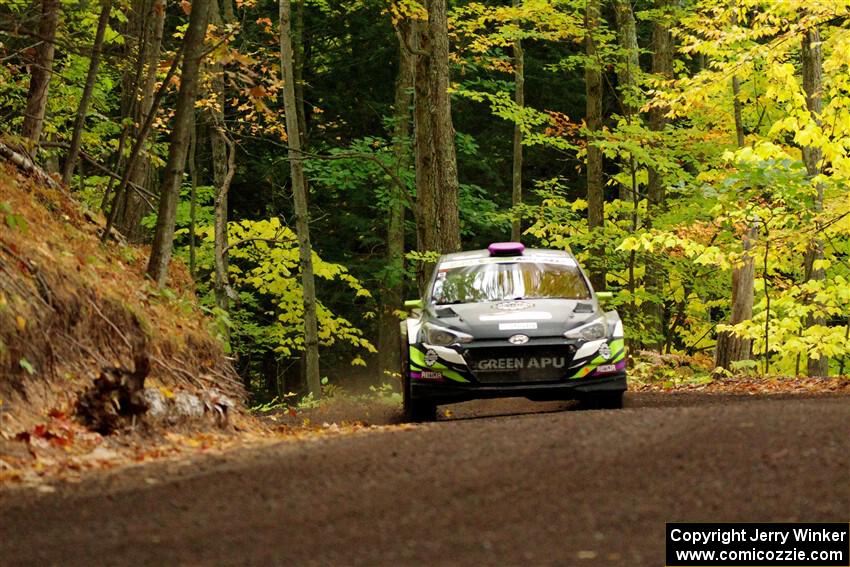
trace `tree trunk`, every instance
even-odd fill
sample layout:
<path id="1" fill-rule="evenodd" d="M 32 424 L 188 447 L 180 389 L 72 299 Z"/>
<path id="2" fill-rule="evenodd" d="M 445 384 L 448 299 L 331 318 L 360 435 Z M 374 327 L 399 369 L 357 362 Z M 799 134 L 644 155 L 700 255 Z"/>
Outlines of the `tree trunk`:
<path id="1" fill-rule="evenodd" d="M 403 308 L 404 289 L 405 213 L 405 197 L 402 193 L 403 189 L 392 182 L 390 193 L 387 245 L 387 269 L 382 296 L 381 319 L 378 344 L 379 358 L 379 366 L 383 374 L 397 374 L 401 370 L 399 364 L 400 332 L 399 319 L 394 312 Z M 399 41 L 399 67 L 395 90 L 393 133 L 396 178 L 411 165 L 409 147 L 411 112 L 411 92 L 414 82 L 415 65 L 414 56 L 405 48 L 404 41 Z M 409 22 L 401 22 L 399 33 L 415 42 Z"/>
<path id="2" fill-rule="evenodd" d="M 225 133 L 224 109 L 226 100 L 224 70 L 223 65 L 216 60 L 209 64 L 209 73 L 211 77 L 211 88 L 215 101 L 215 107 L 208 107 L 205 111 L 210 132 L 211 160 L 211 168 L 213 175 L 213 184 L 216 188 L 214 233 L 216 274 L 215 287 L 216 302 L 218 307 L 225 311 L 229 310 L 228 258 L 226 252 L 228 241 L 227 227 L 229 186 L 235 173 L 235 149 Z M 220 12 L 218 0 L 210 0 L 210 22 L 215 26 L 221 27 L 225 22 Z"/>
<path id="3" fill-rule="evenodd" d="M 225 175 L 217 189 L 214 205 L 214 252 L 215 274 L 215 291 L 217 306 L 224 311 L 229 312 L 229 299 L 236 299 L 236 294 L 231 288 L 229 282 L 227 248 L 228 244 L 227 221 L 227 197 L 236 169 L 236 145 L 225 133 L 223 125 L 219 125 L 212 133 L 213 137 L 219 137 L 225 146 L 226 156 L 225 160 L 226 166 Z M 229 331 L 225 329 L 225 339 L 229 345 L 230 338 Z"/>
<path id="4" fill-rule="evenodd" d="M 732 274 L 732 305 L 729 324 L 736 325 L 752 318 L 754 297 L 754 258 L 750 252 L 752 248 L 752 243 L 758 238 L 758 230 L 756 226 L 752 226 L 748 234 L 743 236 L 743 248 L 744 252 L 742 265 L 733 269 Z M 732 363 L 752 359 L 751 344 L 751 339 L 740 337 L 729 331 L 724 331 L 718 334 L 715 352 L 715 366 L 728 370 L 732 370 Z"/>
<path id="5" fill-rule="evenodd" d="M 141 20 L 136 28 L 141 39 L 136 53 L 142 64 L 143 74 L 135 89 L 126 92 L 125 96 L 132 97 L 132 115 L 134 126 L 133 138 L 142 137 L 142 152 L 133 165 L 129 179 L 130 183 L 143 187 L 151 188 L 153 183 L 150 160 L 146 148 L 153 140 L 152 132 L 143 135 L 141 126 L 152 109 L 163 39 L 166 8 L 166 0 L 150 0 L 150 4 L 142 0 L 139 7 Z M 116 226 L 131 242 L 140 242 L 144 237 L 144 232 L 140 225 L 141 219 L 149 210 L 147 203 L 134 191 L 125 191 L 120 199 Z"/>
<path id="6" fill-rule="evenodd" d="M 449 48 L 446 6 L 446 0 L 427 0 L 428 21 L 418 24 L 420 49 L 418 56 L 415 77 L 414 114 L 418 221 L 418 250 L 445 253 L 460 250 L 460 227 L 458 205 L 459 190 L 454 139 L 455 133 L 452 122 L 449 90 Z M 420 269 L 419 282 L 422 287 L 429 278 L 434 264 L 424 262 Z"/>
<path id="7" fill-rule="evenodd" d="M 802 40 L 802 62 L 803 84 L 807 99 L 807 107 L 813 119 L 820 125 L 822 106 L 822 57 L 819 33 L 816 28 L 806 31 Z M 815 262 L 824 258 L 823 241 L 816 235 L 811 243 L 806 262 L 809 280 L 821 281 L 825 279 L 825 271 L 820 267 L 815 267 Z M 814 177 L 821 173 L 822 165 L 822 152 L 820 148 L 805 146 L 802 150 L 804 162 L 809 176 Z M 809 376 L 822 377 L 828 376 L 828 360 L 824 355 L 819 358 L 808 358 L 807 368 Z M 823 210 L 823 185 L 817 182 L 813 211 L 819 215 Z M 822 315 L 808 314 L 806 326 L 825 325 L 825 319 Z M 820 308 L 811 297 L 809 301 L 814 309 Z M 818 230 L 816 234 L 820 234 L 820 222 L 816 221 Z"/>
<path id="8" fill-rule="evenodd" d="M 664 14 L 653 19 L 651 34 L 652 52 L 652 74 L 667 79 L 673 78 L 673 61 L 672 40 L 666 10 L 670 4 L 670 0 L 657 0 L 655 6 L 658 10 L 665 10 Z M 654 216 L 664 209 L 666 196 L 665 181 L 660 173 L 653 167 L 649 167 L 647 189 L 648 212 L 645 224 L 651 223 Z M 660 352 L 664 345 L 664 329 L 667 323 L 664 319 L 663 303 L 654 301 L 647 301 L 642 304 L 645 317 L 657 339 L 650 341 L 649 346 Z M 663 283 L 667 279 L 662 267 L 654 259 L 648 261 L 645 279 L 645 286 L 648 292 L 661 296 L 663 292 Z M 662 133 L 667 122 L 666 115 L 667 106 L 653 106 L 649 112 L 649 130 Z"/>
<path id="9" fill-rule="evenodd" d="M 111 0 L 102 0 L 101 8 L 96 33 L 92 47 L 89 67 L 85 84 L 78 107 L 68 155 L 65 162 L 62 176 L 64 184 L 69 184 L 74 170 L 81 146 L 81 139 L 89 104 L 97 78 L 103 42 L 111 11 Z"/>
<path id="10" fill-rule="evenodd" d="M 302 145 L 302 149 L 306 150 L 309 144 L 308 137 L 306 117 L 306 111 L 304 95 L 305 87 L 303 75 L 304 71 L 306 50 L 304 43 L 305 39 L 304 35 L 304 8 L 305 10 L 304 0 L 296 0 L 294 15 L 295 15 L 293 29 L 293 44 L 294 66 L 293 70 L 296 94 L 298 121 L 300 132 L 300 140 Z"/>
<path id="11" fill-rule="evenodd" d="M 752 319 L 754 296 L 754 258 L 749 252 L 758 236 L 758 227 L 754 225 L 750 227 L 748 235 L 743 235 L 743 262 L 741 266 L 733 268 L 731 296 L 732 305 L 729 324 L 734 325 Z M 715 349 L 715 366 L 728 370 L 732 370 L 732 363 L 752 359 L 752 345 L 750 339 L 740 337 L 728 331 L 718 333 Z M 740 92 L 740 85 L 737 77 L 733 76 L 732 84 L 733 92 L 733 106 L 738 146 L 743 148 L 744 140 L 742 118 L 742 104 L 739 96 Z"/>
<path id="12" fill-rule="evenodd" d="M 742 117 L 742 102 L 740 96 L 740 81 L 737 75 L 733 75 L 732 79 L 733 99 L 733 105 L 735 125 L 736 137 L 738 147 L 743 147 L 745 143 L 745 138 Z"/>
<path id="13" fill-rule="evenodd" d="M 296 218 L 296 231 L 298 236 L 303 294 L 305 329 L 305 362 L 306 380 L 309 392 L 316 400 L 321 396 L 316 305 L 316 296 L 309 229 L 309 214 L 306 183 L 300 139 L 293 67 L 294 61 L 291 32 L 291 7 L 290 0 L 280 0 L 280 38 L 281 66 L 284 83 L 283 93 L 295 214 Z"/>
<path id="14" fill-rule="evenodd" d="M 585 47 L 587 59 L 585 65 L 587 152 L 587 181 L 588 225 L 590 229 L 601 227 L 604 221 L 603 155 L 601 149 L 594 144 L 595 138 L 602 129 L 602 103 L 603 87 L 601 70 L 599 65 L 595 34 L 599 28 L 600 6 L 599 0 L 587 0 L 585 18 Z M 590 278 L 595 290 L 600 291 L 605 289 L 606 272 L 602 266 L 598 266 L 591 270 Z M 598 258 L 602 257 L 601 252 L 593 255 Z"/>
<path id="15" fill-rule="evenodd" d="M 126 66 L 121 78 L 122 92 L 120 108 L 121 120 L 123 124 L 119 138 L 118 146 L 114 154 L 114 171 L 121 171 L 125 163 L 124 150 L 133 129 L 127 120 L 135 116 L 135 110 L 138 103 L 137 96 L 144 68 L 144 60 L 139 54 L 147 40 L 146 28 L 142 14 L 146 13 L 144 0 L 136 0 L 131 6 L 129 17 L 122 27 L 121 32 L 125 39 L 123 47 L 123 54 L 128 59 L 135 58 L 135 63 L 132 67 Z M 108 212 L 110 218 L 117 218 L 117 204 L 121 199 L 115 202 L 111 201 L 114 177 L 110 179 L 103 197 L 100 208 L 106 213 L 108 204 L 112 203 L 113 210 Z"/>
<path id="16" fill-rule="evenodd" d="M 221 0 L 221 6 L 222 16 L 225 22 L 233 22 L 237 19 L 233 9 L 233 0 Z"/>
<path id="17" fill-rule="evenodd" d="M 652 48 L 652 74 L 665 79 L 673 79 L 673 52 L 672 39 L 669 25 L 666 20 L 667 16 L 665 13 L 663 20 L 653 20 L 651 36 Z M 650 167 L 648 171 L 648 183 L 647 196 L 650 208 L 663 208 L 666 196 L 663 178 L 655 168 Z M 665 106 L 653 106 L 649 113 L 649 129 L 656 132 L 663 131 L 667 123 L 666 114 L 669 109 Z M 659 9 L 667 9 L 670 5 L 670 0 L 658 0 L 655 5 Z"/>
<path id="18" fill-rule="evenodd" d="M 41 14 L 38 32 L 38 36 L 41 41 L 36 49 L 36 59 L 31 65 L 31 74 L 26 108 L 22 128 L 22 136 L 28 140 L 30 154 L 34 157 L 42 133 L 48 98 L 49 84 L 51 79 L 54 59 L 56 30 L 58 22 L 59 0 L 41 0 Z"/>
<path id="19" fill-rule="evenodd" d="M 170 82 L 176 72 L 179 63 L 183 56 L 183 46 L 174 58 L 168 71 L 162 83 L 154 96 L 151 109 L 141 126 L 139 134 L 135 141 L 128 157 L 123 175 L 114 195 L 106 225 L 102 237 L 103 242 L 107 241 L 112 227 L 117 217 L 119 204 L 129 185 L 135 164 L 140 157 L 142 148 L 151 129 L 160 104 Z M 119 141 L 119 149 L 121 145 Z"/>
<path id="20" fill-rule="evenodd" d="M 622 53 L 621 59 L 617 67 L 617 75 L 621 108 L 624 115 L 630 123 L 637 110 L 637 79 L 640 69 L 639 65 L 636 26 L 631 0 L 615 0 L 614 8 L 617 30 L 618 45 Z M 622 182 L 619 186 L 619 198 L 623 201 L 632 201 L 631 188 Z"/>
<path id="21" fill-rule="evenodd" d="M 172 252 L 178 200 L 184 172 L 189 140 L 193 123 L 194 107 L 197 94 L 201 61 L 204 55 L 204 42 L 209 14 L 209 0 L 194 0 L 188 26 L 184 40 L 184 56 L 179 93 L 177 98 L 173 128 L 171 133 L 168 159 L 162 185 L 160 189 L 160 199 L 153 243 L 147 273 L 161 287 L 165 285 Z"/>
<path id="22" fill-rule="evenodd" d="M 512 205 L 515 210 L 522 204 L 522 197 L 523 133 L 521 124 L 515 122 L 513 137 L 512 197 Z M 524 54 L 521 41 L 518 37 L 513 43 L 515 90 L 515 103 L 520 109 L 524 107 Z M 522 230 L 521 217 L 515 217 L 512 223 L 511 240 L 515 242 L 520 241 Z M 521 0 L 513 0 L 512 4 L 515 8 L 520 6 Z"/>
<path id="23" fill-rule="evenodd" d="M 197 209 L 197 198 L 198 178 L 197 163 L 198 125 L 196 120 L 193 120 L 192 131 L 191 131 L 187 161 L 187 165 L 190 179 L 190 211 L 189 215 L 190 219 L 189 230 L 189 271 L 192 278 L 196 278 L 196 231 Z"/>

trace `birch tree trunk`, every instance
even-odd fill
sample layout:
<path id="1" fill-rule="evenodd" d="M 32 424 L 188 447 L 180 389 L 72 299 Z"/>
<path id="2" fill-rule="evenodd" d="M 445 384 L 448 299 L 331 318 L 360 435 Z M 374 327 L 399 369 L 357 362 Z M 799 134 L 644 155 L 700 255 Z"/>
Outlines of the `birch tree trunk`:
<path id="1" fill-rule="evenodd" d="M 399 361 L 400 335 L 399 319 L 394 312 L 403 308 L 404 290 L 404 268 L 405 234 L 404 226 L 405 216 L 405 196 L 397 183 L 391 183 L 387 239 L 387 276 L 383 286 L 381 314 L 378 345 L 379 357 L 379 366 L 384 374 L 400 373 Z M 409 150 L 412 92 L 414 82 L 415 64 L 414 55 L 405 47 L 405 41 L 415 43 L 415 35 L 411 33 L 411 23 L 406 21 L 399 24 L 399 32 L 405 39 L 399 39 L 399 69 L 395 87 L 393 133 L 396 177 L 402 178 L 401 173 L 410 167 L 410 154 Z"/>
<path id="2" fill-rule="evenodd" d="M 321 395 L 321 388 L 319 367 L 318 334 L 316 308 L 316 297 L 309 229 L 309 215 L 306 182 L 301 148 L 293 67 L 294 63 L 291 29 L 291 7 L 290 0 L 280 0 L 279 8 L 280 18 L 280 38 L 281 66 L 284 83 L 283 93 L 295 214 L 296 218 L 296 231 L 298 235 L 304 310 L 305 332 L 305 368 L 306 380 L 309 392 L 317 400 Z"/>
<path id="3" fill-rule="evenodd" d="M 103 42 L 111 11 L 112 0 L 102 0 L 96 33 L 92 47 L 88 72 L 78 108 L 68 154 L 63 169 L 62 177 L 65 184 L 69 184 L 78 158 L 81 145 L 82 134 L 89 105 L 96 81 L 99 67 Z"/>
<path id="4" fill-rule="evenodd" d="M 165 286 L 172 252 L 177 208 L 191 133 L 193 126 L 194 107 L 198 89 L 201 61 L 204 55 L 204 42 L 209 16 L 209 0 L 194 0 L 187 30 L 184 39 L 184 55 L 179 93 L 177 98 L 173 128 L 171 133 L 168 158 L 164 178 L 160 190 L 160 198 L 155 231 L 147 273 L 160 287 Z"/>
<path id="5" fill-rule="evenodd" d="M 585 71 L 586 103 L 587 155 L 587 173 L 588 225 L 591 229 L 602 226 L 604 219 L 603 155 L 601 149 L 594 145 L 595 137 L 602 127 L 602 100 L 603 88 L 602 77 L 594 34 L 598 31 L 600 12 L 600 0 L 587 0 L 585 18 L 585 50 L 586 54 Z M 591 270 L 590 278 L 595 290 L 600 291 L 605 290 L 606 276 L 605 271 L 601 266 Z M 599 253 L 595 257 L 602 257 Z"/>
<path id="6" fill-rule="evenodd" d="M 41 0 L 41 15 L 38 32 L 38 36 L 41 40 L 37 48 L 35 61 L 31 65 L 30 81 L 25 113 L 22 128 L 22 134 L 28 141 L 30 155 L 34 157 L 42 133 L 54 60 L 56 30 L 58 22 L 59 0 Z"/>
<path id="7" fill-rule="evenodd" d="M 822 108 L 822 63 L 821 42 L 818 30 L 814 28 L 807 31 L 803 36 L 801 49 L 802 61 L 803 84 L 807 99 L 807 107 L 814 121 L 820 124 Z M 810 245 L 806 260 L 806 272 L 810 281 L 821 281 L 825 279 L 825 270 L 814 263 L 824 258 L 823 242 L 817 235 L 820 231 L 818 230 Z M 802 152 L 805 165 L 809 176 L 813 178 L 822 172 L 822 152 L 820 148 L 812 147 L 804 147 Z M 807 364 L 808 375 L 815 377 L 828 377 L 828 360 L 824 355 L 816 359 L 809 356 Z M 820 214 L 823 210 L 823 185 L 816 182 L 816 194 L 813 205 L 814 214 Z M 810 313 L 807 318 L 807 326 L 824 325 L 826 320 L 823 316 Z M 810 304 L 815 310 L 819 307 L 814 300 L 810 299 Z"/>

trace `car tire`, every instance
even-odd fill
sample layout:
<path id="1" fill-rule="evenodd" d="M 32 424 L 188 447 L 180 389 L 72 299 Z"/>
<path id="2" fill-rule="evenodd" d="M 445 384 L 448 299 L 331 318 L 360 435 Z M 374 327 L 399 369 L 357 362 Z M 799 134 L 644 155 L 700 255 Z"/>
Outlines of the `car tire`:
<path id="1" fill-rule="evenodd" d="M 410 400 L 406 414 L 407 421 L 418 423 L 435 421 L 437 416 L 437 406 L 433 402 L 422 400 Z"/>
<path id="2" fill-rule="evenodd" d="M 609 410 L 614 409 L 622 409 L 624 392 L 622 391 L 613 391 L 611 392 L 598 392 L 587 395 L 580 400 L 580 406 L 584 409 L 596 410 L 605 409 Z"/>
<path id="3" fill-rule="evenodd" d="M 399 368 L 402 381 L 403 392 L 405 392 L 405 379 L 408 375 L 409 371 L 409 355 L 408 330 L 407 321 L 402 321 L 400 324 L 400 340 L 399 349 L 400 347 L 399 356 L 400 364 Z"/>
<path id="4" fill-rule="evenodd" d="M 404 417 L 407 422 L 426 422 L 436 420 L 436 404 L 427 400 L 419 400 L 413 399 L 411 381 L 408 370 L 403 371 L 403 403 Z"/>
<path id="5" fill-rule="evenodd" d="M 409 422 L 421 422 L 434 421 L 436 418 L 436 405 L 431 402 L 424 400 L 416 400 L 412 398 L 412 387 L 410 375 L 409 358 L 409 348 L 407 328 L 406 322 L 402 322 L 400 335 L 401 339 L 400 350 L 400 354 L 402 385 L 404 419 Z"/>

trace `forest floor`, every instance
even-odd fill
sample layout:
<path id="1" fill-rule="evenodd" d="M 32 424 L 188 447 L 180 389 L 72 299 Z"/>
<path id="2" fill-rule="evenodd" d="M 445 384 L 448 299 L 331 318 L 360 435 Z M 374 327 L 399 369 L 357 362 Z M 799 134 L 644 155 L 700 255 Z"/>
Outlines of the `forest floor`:
<path id="1" fill-rule="evenodd" d="M 0 510 L 7 521 L 0 523 L 0 552 L 4 565 L 201 564 L 393 565 L 495 564 L 663 565 L 665 521 L 846 521 L 850 514 L 850 396 L 846 393 L 732 393 L 629 391 L 623 411 L 578 411 L 567 402 L 536 403 L 515 399 L 470 402 L 454 406 L 435 423 L 416 425 L 378 425 L 376 421 L 398 422 L 393 412 L 377 411 L 373 425 L 314 426 L 318 431 L 267 435 L 253 443 L 205 451 L 81 478 L 76 483 L 52 482 L 49 490 L 0 490 Z"/>

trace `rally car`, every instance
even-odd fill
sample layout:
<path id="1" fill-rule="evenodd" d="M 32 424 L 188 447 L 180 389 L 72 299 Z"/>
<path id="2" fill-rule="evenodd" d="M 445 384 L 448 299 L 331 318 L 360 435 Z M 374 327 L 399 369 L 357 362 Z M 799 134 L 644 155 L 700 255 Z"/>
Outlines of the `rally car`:
<path id="1" fill-rule="evenodd" d="M 603 312 L 598 300 L 610 294 L 596 293 L 572 253 L 545 249 L 526 249 L 522 243 L 493 243 L 487 249 L 448 254 L 439 258 L 423 299 L 405 302 L 412 315 L 402 322 L 402 370 L 404 410 L 411 421 L 434 420 L 438 405 L 483 398 L 520 396 L 535 400 L 578 399 L 596 408 L 620 408 L 626 386 L 624 328 L 616 311 Z"/>

